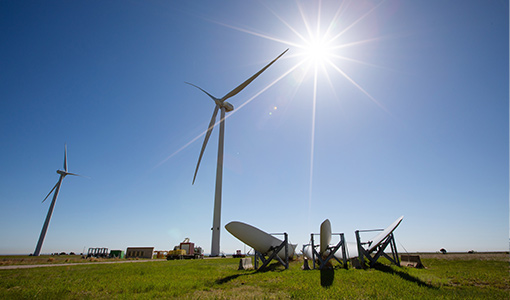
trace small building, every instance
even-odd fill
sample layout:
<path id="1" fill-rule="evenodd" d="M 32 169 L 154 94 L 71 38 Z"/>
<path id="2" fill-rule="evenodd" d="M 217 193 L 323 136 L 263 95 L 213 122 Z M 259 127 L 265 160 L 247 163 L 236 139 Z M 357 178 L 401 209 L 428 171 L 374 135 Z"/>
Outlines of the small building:
<path id="1" fill-rule="evenodd" d="M 126 251 L 126 253 L 125 257 L 128 258 L 141 258 L 152 259 L 153 257 L 153 253 L 154 247 L 128 247 Z"/>
<path id="2" fill-rule="evenodd" d="M 123 259 L 125 257 L 124 252 L 125 251 L 119 250 L 111 250 L 110 253 L 110 258 L 119 258 Z"/>
<path id="3" fill-rule="evenodd" d="M 91 257 L 100 258 L 107 258 L 108 256 L 108 248 L 89 248 L 88 251 L 87 258 Z"/>

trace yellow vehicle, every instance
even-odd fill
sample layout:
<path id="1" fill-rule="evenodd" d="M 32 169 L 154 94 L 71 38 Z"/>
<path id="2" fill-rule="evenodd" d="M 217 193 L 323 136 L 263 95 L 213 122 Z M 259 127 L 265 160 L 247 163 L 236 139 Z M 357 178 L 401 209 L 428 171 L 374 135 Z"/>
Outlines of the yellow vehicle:
<path id="1" fill-rule="evenodd" d="M 182 259 L 203 259 L 203 251 L 201 247 L 195 247 L 194 244 L 189 241 L 189 238 L 187 238 L 182 242 L 181 242 L 179 246 L 175 246 L 173 250 L 169 251 L 167 255 L 167 260 Z"/>

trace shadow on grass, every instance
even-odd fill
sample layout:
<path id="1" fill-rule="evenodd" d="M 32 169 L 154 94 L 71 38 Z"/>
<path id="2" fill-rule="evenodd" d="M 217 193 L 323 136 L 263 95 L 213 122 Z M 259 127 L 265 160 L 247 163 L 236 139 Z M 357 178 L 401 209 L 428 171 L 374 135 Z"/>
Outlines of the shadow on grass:
<path id="1" fill-rule="evenodd" d="M 277 262 L 273 262 L 275 263 L 270 264 L 264 268 L 260 268 L 254 272 L 262 273 L 271 271 L 272 272 L 281 272 L 286 269 L 279 263 Z M 281 268 L 283 267 L 283 269 Z"/>
<path id="2" fill-rule="evenodd" d="M 282 266 L 278 263 L 273 263 L 263 269 L 254 270 L 254 271 L 247 273 L 237 274 L 218 279 L 216 281 L 217 284 L 223 284 L 233 280 L 239 277 L 244 276 L 252 275 L 257 273 L 274 272 L 280 272 L 285 271 L 278 266 Z"/>
<path id="3" fill-rule="evenodd" d="M 403 279 L 417 284 L 421 287 L 425 287 L 433 289 L 438 289 L 438 288 L 428 283 L 423 281 L 420 279 L 405 272 L 397 270 L 394 269 L 389 266 L 377 263 L 373 268 L 379 271 L 393 275 L 396 275 Z"/>
<path id="4" fill-rule="evenodd" d="M 237 274 L 229 276 L 216 280 L 216 284 L 223 284 L 235 279 L 239 277 L 254 274 L 252 273 L 247 273 L 243 274 Z"/>

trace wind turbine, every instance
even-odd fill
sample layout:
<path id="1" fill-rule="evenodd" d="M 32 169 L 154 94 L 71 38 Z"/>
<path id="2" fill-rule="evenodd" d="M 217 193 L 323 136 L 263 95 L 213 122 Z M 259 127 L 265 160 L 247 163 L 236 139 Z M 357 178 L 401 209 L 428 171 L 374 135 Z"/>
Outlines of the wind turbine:
<path id="1" fill-rule="evenodd" d="M 44 202 L 55 189 L 55 192 L 49 209 L 38 241 L 35 251 L 33 255 L 35 256 L 39 256 L 42 245 L 46 234 L 56 201 L 62 182 L 65 176 L 70 175 L 76 176 L 80 176 L 80 175 L 68 172 L 67 159 L 67 147 L 65 144 L 64 163 L 64 170 L 59 170 L 55 171 L 61 176 L 56 184 L 44 199 L 42 202 Z"/>
<path id="2" fill-rule="evenodd" d="M 202 157 L 216 121 L 216 117 L 219 110 L 221 111 L 220 122 L 220 127 L 218 149 L 215 195 L 213 221 L 212 233 L 211 256 L 218 256 L 220 252 L 220 239 L 221 207 L 222 185 L 223 161 L 225 118 L 225 112 L 229 112 L 234 109 L 233 105 L 226 101 L 229 98 L 235 96 L 284 54 L 289 50 L 287 49 L 258 72 L 221 98 L 216 98 L 203 89 L 193 84 L 185 82 L 197 88 L 209 96 L 216 104 L 201 150 L 194 175 L 193 184 L 194 184 Z"/>

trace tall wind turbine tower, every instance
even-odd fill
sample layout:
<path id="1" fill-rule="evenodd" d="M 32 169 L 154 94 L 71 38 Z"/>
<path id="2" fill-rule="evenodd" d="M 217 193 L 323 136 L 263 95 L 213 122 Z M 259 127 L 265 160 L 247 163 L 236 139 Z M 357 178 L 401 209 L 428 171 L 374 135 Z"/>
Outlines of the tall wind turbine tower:
<path id="1" fill-rule="evenodd" d="M 270 66 L 284 54 L 289 50 L 287 49 L 258 72 L 224 96 L 221 98 L 216 98 L 201 88 L 193 84 L 185 82 L 199 89 L 210 97 L 216 104 L 201 150 L 194 175 L 193 184 L 194 184 L 201 160 L 205 149 L 215 124 L 217 114 L 219 110 L 221 111 L 220 122 L 220 126 L 217 163 L 216 180 L 215 195 L 213 219 L 212 235 L 211 252 L 211 256 L 218 256 L 220 252 L 220 237 L 221 215 L 222 180 L 223 168 L 224 131 L 225 129 L 225 112 L 229 112 L 234 109 L 233 105 L 226 101 L 228 98 L 232 97 L 241 91 Z"/>
<path id="2" fill-rule="evenodd" d="M 65 144 L 64 163 L 64 170 L 59 170 L 55 171 L 61 176 L 56 184 L 44 199 L 42 202 L 44 202 L 55 189 L 55 192 L 42 229 L 36 248 L 33 255 L 35 256 L 39 256 L 42 246 L 49 224 L 54 208 L 59 191 L 63 180 L 65 176 L 70 175 L 76 176 L 80 176 L 80 175 L 68 172 L 67 161 L 67 147 Z"/>

